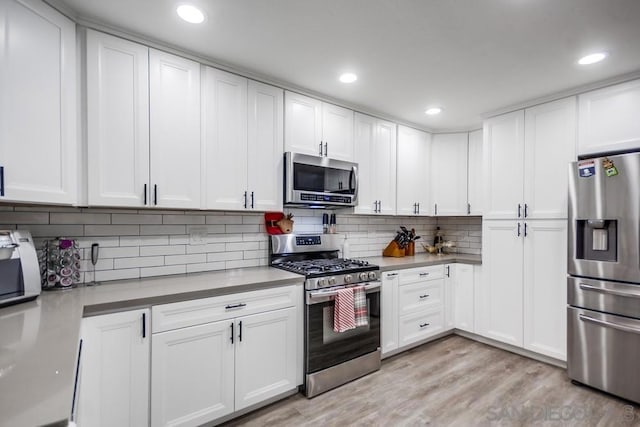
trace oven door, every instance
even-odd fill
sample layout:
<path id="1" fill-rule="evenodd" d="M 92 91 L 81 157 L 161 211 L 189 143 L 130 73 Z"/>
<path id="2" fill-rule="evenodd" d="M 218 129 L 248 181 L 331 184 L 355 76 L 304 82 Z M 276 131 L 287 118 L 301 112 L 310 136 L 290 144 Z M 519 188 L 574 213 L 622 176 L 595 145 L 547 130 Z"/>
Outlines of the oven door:
<path id="1" fill-rule="evenodd" d="M 306 354 L 305 367 L 306 374 L 310 374 L 339 364 L 377 350 L 380 346 L 380 282 L 371 282 L 364 284 L 367 300 L 368 325 L 359 327 L 340 333 L 334 332 L 333 328 L 335 292 L 319 290 L 306 292 L 305 323 L 306 328 L 305 341 Z"/>
<path id="2" fill-rule="evenodd" d="M 323 157 L 318 157 L 288 152 L 285 155 L 285 203 L 299 205 L 324 205 L 355 206 L 357 201 L 358 185 L 358 169 L 357 164 Z"/>

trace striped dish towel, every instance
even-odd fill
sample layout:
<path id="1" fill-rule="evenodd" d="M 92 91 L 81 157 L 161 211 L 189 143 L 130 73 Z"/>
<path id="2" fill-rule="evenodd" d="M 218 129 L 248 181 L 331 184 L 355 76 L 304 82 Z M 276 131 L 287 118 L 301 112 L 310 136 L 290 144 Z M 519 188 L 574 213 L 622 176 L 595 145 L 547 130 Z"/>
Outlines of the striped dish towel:
<path id="1" fill-rule="evenodd" d="M 364 326 L 368 326 L 368 320 L 367 303 L 366 294 L 365 290 L 363 286 L 357 286 L 353 288 L 352 287 L 354 296 L 354 305 L 355 323 L 356 327 Z"/>
<path id="2" fill-rule="evenodd" d="M 339 333 L 356 328 L 354 304 L 354 294 L 352 288 L 345 288 L 343 289 L 339 289 L 335 298 L 334 304 L 334 331 Z"/>

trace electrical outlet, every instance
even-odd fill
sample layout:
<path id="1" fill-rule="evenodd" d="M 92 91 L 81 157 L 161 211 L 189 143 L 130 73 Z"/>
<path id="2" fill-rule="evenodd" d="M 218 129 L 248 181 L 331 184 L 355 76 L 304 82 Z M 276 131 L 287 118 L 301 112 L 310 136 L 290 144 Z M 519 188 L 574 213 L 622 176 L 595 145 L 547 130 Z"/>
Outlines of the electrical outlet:
<path id="1" fill-rule="evenodd" d="M 193 228 L 190 230 L 189 239 L 189 244 L 192 245 L 205 245 L 206 243 L 206 239 L 208 232 L 206 228 Z"/>

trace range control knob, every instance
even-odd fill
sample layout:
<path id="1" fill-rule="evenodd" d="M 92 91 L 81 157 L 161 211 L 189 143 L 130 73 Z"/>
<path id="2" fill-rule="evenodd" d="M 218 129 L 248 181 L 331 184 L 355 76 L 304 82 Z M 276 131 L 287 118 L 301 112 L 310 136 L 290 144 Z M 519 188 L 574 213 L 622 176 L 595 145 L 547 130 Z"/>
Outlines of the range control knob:
<path id="1" fill-rule="evenodd" d="M 368 277 L 368 274 L 365 272 L 363 272 L 359 274 L 359 279 L 362 281 L 366 281 Z"/>
<path id="2" fill-rule="evenodd" d="M 376 280 L 377 278 L 377 273 L 374 271 L 372 271 L 368 273 L 368 279 L 371 280 Z"/>
<path id="3" fill-rule="evenodd" d="M 326 286 L 326 279 L 320 278 L 322 279 L 318 279 L 317 284 L 318 287 L 322 287 Z"/>
<path id="4" fill-rule="evenodd" d="M 328 280 L 328 284 L 331 285 L 335 285 L 336 283 L 336 278 L 334 277 L 330 277 Z"/>
<path id="5" fill-rule="evenodd" d="M 353 276 L 350 274 L 346 274 L 344 277 L 344 282 L 347 283 L 351 283 L 353 279 Z"/>

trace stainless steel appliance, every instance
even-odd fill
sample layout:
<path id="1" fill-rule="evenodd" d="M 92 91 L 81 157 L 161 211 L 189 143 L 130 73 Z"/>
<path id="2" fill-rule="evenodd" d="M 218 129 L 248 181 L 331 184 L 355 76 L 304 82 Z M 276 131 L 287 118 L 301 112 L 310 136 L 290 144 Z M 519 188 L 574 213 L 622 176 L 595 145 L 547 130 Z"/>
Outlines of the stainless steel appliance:
<path id="1" fill-rule="evenodd" d="M 35 299 L 39 295 L 41 290 L 40 271 L 36 252 L 31 235 L 28 231 L 20 230 L 0 230 L 0 248 L 6 249 L 11 248 L 0 261 L 0 306 L 8 305 L 16 303 Z"/>
<path id="2" fill-rule="evenodd" d="M 336 160 L 325 157 L 319 157 L 287 152 L 285 158 L 284 201 L 286 205 L 293 206 L 327 207 L 329 206 L 348 207 L 357 205 L 358 183 L 358 165 L 354 163 Z"/>
<path id="3" fill-rule="evenodd" d="M 568 376 L 574 380 L 636 402 L 640 402 L 640 372 L 638 365 L 640 350 L 640 152 L 583 160 L 573 163 L 570 168 L 568 299 Z"/>
<path id="4" fill-rule="evenodd" d="M 339 241 L 336 235 L 290 235 L 271 235 L 271 266 L 306 276 L 305 285 L 305 362 L 305 381 L 303 391 L 307 397 L 312 397 L 379 369 L 381 362 L 380 339 L 380 293 L 379 268 L 364 261 L 338 258 Z M 334 312 L 334 300 L 338 290 L 350 286 L 364 286 L 367 304 L 368 324 L 340 333 L 334 332 L 333 326 Z"/>

